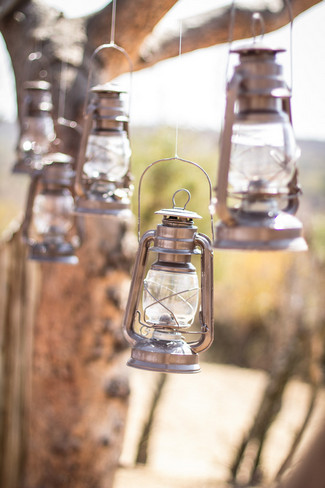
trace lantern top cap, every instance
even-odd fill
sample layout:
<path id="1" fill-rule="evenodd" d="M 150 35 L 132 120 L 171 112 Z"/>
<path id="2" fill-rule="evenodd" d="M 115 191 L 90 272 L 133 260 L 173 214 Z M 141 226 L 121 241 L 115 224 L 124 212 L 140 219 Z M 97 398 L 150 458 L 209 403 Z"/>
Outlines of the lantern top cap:
<path id="1" fill-rule="evenodd" d="M 37 80 L 33 81 L 26 81 L 23 86 L 25 90 L 39 90 L 48 91 L 51 89 L 51 85 L 48 81 L 42 80 Z"/>
<path id="2" fill-rule="evenodd" d="M 171 217 L 176 217 L 184 219 L 190 219 L 192 220 L 197 219 L 201 219 L 202 217 L 198 214 L 195 212 L 191 212 L 193 211 L 186 210 L 186 206 L 190 200 L 191 196 L 190 192 L 188 190 L 184 189 L 179 189 L 174 193 L 172 201 L 173 201 L 173 208 L 171 209 L 162 209 L 158 211 L 155 212 L 155 214 L 158 214 Z M 188 197 L 186 202 L 184 206 L 180 207 L 176 206 L 175 199 L 176 194 L 183 191 L 186 192 Z"/>
<path id="3" fill-rule="evenodd" d="M 96 85 L 91 88 L 91 93 L 109 93 L 116 94 L 118 95 L 123 93 L 127 93 L 127 90 L 121 88 L 118 84 L 110 82 L 106 82 L 108 83 L 100 84 Z"/>
<path id="4" fill-rule="evenodd" d="M 268 54 L 272 56 L 276 55 L 278 53 L 284 52 L 287 50 L 283 48 L 273 48 L 261 42 L 254 42 L 253 43 L 249 43 L 236 47 L 238 48 L 231 49 L 230 53 L 236 53 L 240 55 L 249 55 Z"/>
<path id="5" fill-rule="evenodd" d="M 73 158 L 69 155 L 62 153 L 59 152 L 55 153 L 50 153 L 46 154 L 43 158 L 43 164 L 45 165 L 58 164 L 72 164 L 73 162 Z"/>

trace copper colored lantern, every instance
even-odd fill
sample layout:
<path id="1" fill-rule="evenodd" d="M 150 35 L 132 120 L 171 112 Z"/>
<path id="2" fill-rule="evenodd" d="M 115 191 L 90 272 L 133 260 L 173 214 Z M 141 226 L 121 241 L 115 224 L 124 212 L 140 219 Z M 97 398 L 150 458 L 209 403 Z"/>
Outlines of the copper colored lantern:
<path id="1" fill-rule="evenodd" d="M 173 197 L 173 207 L 155 212 L 162 216 L 162 222 L 156 229 L 146 232 L 141 238 L 135 264 L 123 326 L 126 338 L 132 346 L 131 357 L 127 364 L 139 369 L 178 373 L 194 373 L 200 371 L 197 354 L 209 348 L 213 340 L 213 253 L 209 238 L 203 234 L 198 233 L 193 220 L 202 218 L 196 213 L 175 205 Z M 196 254 L 201 254 L 201 279 L 199 280 L 195 267 L 191 262 L 191 257 Z M 200 331 L 190 331 L 200 302 L 201 306 L 199 315 L 200 321 Z M 189 334 L 198 334 L 198 340 L 190 342 L 184 339 Z M 147 270 L 150 253 L 155 256 L 155 260 Z M 142 314 L 138 307 L 142 293 Z"/>
<path id="2" fill-rule="evenodd" d="M 307 246 L 302 234 L 302 224 L 295 216 L 298 206 L 298 196 L 300 191 L 297 181 L 297 171 L 296 164 L 299 154 L 292 127 L 290 102 L 291 94 L 284 79 L 282 66 L 276 60 L 277 54 L 284 50 L 273 49 L 263 44 L 255 42 L 231 51 L 239 55 L 239 62 L 227 87 L 227 97 L 224 127 L 221 143 L 217 190 L 217 200 L 216 209 L 221 221 L 216 225 L 214 247 L 222 249 L 261 250 L 286 250 L 301 251 L 306 250 Z"/>

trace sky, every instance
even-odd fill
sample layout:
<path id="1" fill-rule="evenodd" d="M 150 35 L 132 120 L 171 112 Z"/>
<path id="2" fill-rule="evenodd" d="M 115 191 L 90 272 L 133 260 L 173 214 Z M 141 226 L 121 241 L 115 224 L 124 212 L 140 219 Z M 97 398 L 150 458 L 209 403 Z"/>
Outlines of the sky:
<path id="1" fill-rule="evenodd" d="M 223 118 L 225 95 L 226 69 L 229 46 L 223 45 L 200 50 L 160 63 L 150 68 L 133 74 L 131 94 L 131 124 L 138 125 L 166 124 L 173 127 L 178 124 L 180 128 L 196 128 L 220 131 Z M 325 1 L 301 15 L 294 21 L 292 58 L 293 62 L 293 91 L 292 104 L 294 129 L 298 138 L 325 140 L 325 35 L 324 31 L 325 19 Z M 16 114 L 13 79 L 10 73 L 10 62 L 6 56 L 5 48 L 0 45 L 0 117 L 9 120 L 15 120 Z M 175 22 L 182 18 L 227 2 L 219 0 L 180 0 L 168 15 L 164 22 Z M 65 15 L 72 17 L 86 14 L 105 5 L 108 0 L 92 0 L 92 2 L 79 0 L 46 0 L 46 2 L 64 11 Z M 276 47 L 281 46 L 288 50 L 287 54 L 279 56 L 279 61 L 284 64 L 288 82 L 290 79 L 290 37 L 289 28 L 283 28 L 275 33 L 265 36 L 265 41 Z M 255 0 L 249 0 L 253 10 Z"/>

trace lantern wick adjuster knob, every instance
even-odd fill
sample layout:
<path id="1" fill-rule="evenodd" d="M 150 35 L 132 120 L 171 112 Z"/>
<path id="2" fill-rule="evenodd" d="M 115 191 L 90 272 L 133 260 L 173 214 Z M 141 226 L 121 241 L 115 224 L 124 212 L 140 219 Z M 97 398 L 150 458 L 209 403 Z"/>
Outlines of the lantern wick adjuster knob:
<path id="1" fill-rule="evenodd" d="M 178 189 L 173 195 L 172 200 L 173 205 L 173 209 L 180 209 L 185 210 L 185 209 L 191 198 L 191 194 L 190 193 L 187 189 L 181 188 L 182 189 Z M 177 193 L 180 193 L 178 192 L 183 192 L 187 193 L 187 199 L 183 207 L 180 207 L 176 205 L 175 198 Z"/>

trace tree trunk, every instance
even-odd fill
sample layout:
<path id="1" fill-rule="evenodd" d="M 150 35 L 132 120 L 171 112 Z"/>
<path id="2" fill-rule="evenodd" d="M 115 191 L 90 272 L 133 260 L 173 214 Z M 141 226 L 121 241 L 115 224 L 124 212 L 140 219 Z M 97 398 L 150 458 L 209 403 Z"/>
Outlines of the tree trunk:
<path id="1" fill-rule="evenodd" d="M 122 314 L 127 293 L 129 280 L 127 270 L 130 261 L 123 249 L 128 247 L 128 233 L 125 226 L 108 218 L 101 223 L 102 232 L 86 242 L 79 253 L 80 263 L 76 266 L 46 263 L 41 265 L 42 279 L 40 290 L 40 300 L 34 332 L 34 351 L 32 393 L 32 407 L 26 480 L 23 486 L 27 488 L 56 487 L 68 487 L 81 488 L 100 487 L 111 488 L 122 445 L 129 390 L 125 364 L 124 343 L 121 331 Z M 90 217 L 86 231 L 90 233 L 96 228 Z"/>
<path id="2" fill-rule="evenodd" d="M 29 329 L 27 341 L 33 340 L 33 351 L 31 375 L 31 397 L 19 397 L 22 403 L 28 405 L 29 417 L 20 418 L 22 429 L 28 428 L 28 436 L 8 436 L 15 440 L 2 445 L 9 463 L 4 469 L 0 485 L 7 488 L 96 488 L 111 488 L 121 451 L 128 401 L 129 389 L 123 352 L 127 345 L 123 338 L 121 327 L 123 310 L 127 297 L 130 270 L 136 245 L 131 223 L 114 218 L 84 217 L 83 245 L 79 251 L 79 264 L 75 266 L 49 263 L 30 263 L 31 267 L 39 270 L 39 291 L 36 299 L 38 303 L 33 331 Z M 39 2 L 20 2 L 20 9 L 2 21 L 1 27 L 13 64 L 16 80 L 18 107 L 21 108 L 23 82 L 30 74 L 25 62 L 29 53 L 40 48 L 47 57 L 51 72 L 54 100 L 58 100 L 62 54 L 70 50 L 68 67 L 71 75 L 67 95 L 66 116 L 81 123 L 90 53 L 84 53 L 87 39 L 84 33 L 83 21 L 62 19 L 56 11 L 37 3 Z M 24 347 L 19 336 L 13 331 L 14 337 L 20 341 L 14 348 L 17 363 Z M 68 148 L 75 156 L 79 150 L 76 145 Z M 11 478 L 11 486 L 6 482 L 16 469 L 18 475 Z M 9 383 L 16 377 L 10 372 Z M 16 392 L 15 385 L 10 386 Z"/>
<path id="3" fill-rule="evenodd" d="M 30 404 L 30 392 L 32 345 L 32 329 L 34 314 L 34 300 L 36 284 L 35 275 L 27 264 L 26 259 L 26 247 L 22 244 L 20 231 L 16 229 L 13 233 L 9 232 L 0 244 L 0 274 L 1 278 L 0 313 L 0 422 L 0 486 L 7 488 L 16 488 L 22 485 L 26 457 L 28 437 L 27 429 Z"/>

